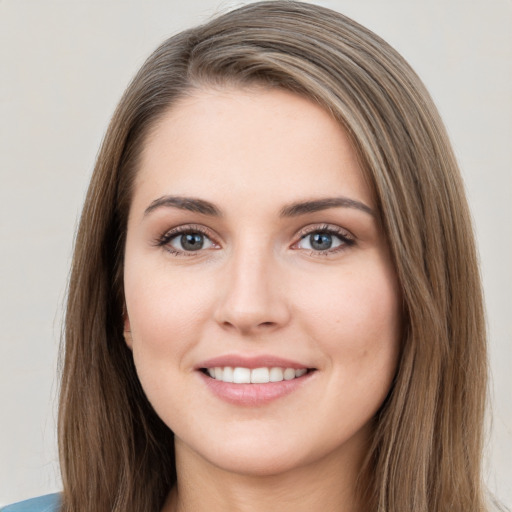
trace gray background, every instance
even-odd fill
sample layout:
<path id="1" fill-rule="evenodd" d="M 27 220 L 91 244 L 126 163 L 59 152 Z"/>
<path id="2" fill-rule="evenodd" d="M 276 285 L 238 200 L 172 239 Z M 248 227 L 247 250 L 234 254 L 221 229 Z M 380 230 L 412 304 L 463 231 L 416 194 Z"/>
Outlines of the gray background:
<path id="1" fill-rule="evenodd" d="M 0 477 L 0 505 L 60 489 L 55 430 L 58 344 L 74 231 L 95 156 L 112 111 L 128 81 L 147 56 L 165 37 L 242 3 L 216 0 L 0 0 Z M 407 58 L 428 86 L 444 118 L 463 171 L 478 238 L 487 305 L 490 340 L 492 411 L 487 444 L 486 474 L 489 485 L 509 507 L 512 503 L 512 174 L 511 166 L 512 122 L 512 0 L 335 0 L 315 2 L 347 14 L 384 37 Z"/>

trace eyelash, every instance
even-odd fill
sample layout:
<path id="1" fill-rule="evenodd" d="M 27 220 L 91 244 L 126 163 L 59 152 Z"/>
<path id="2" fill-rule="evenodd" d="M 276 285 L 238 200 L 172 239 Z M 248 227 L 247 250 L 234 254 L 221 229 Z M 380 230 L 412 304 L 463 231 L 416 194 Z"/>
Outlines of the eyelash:
<path id="1" fill-rule="evenodd" d="M 315 257 L 332 255 L 343 251 L 356 244 L 356 242 L 354 237 L 347 231 L 337 226 L 326 224 L 321 225 L 307 226 L 298 232 L 299 240 L 292 245 L 295 246 L 307 237 L 313 234 L 325 234 L 337 237 L 342 243 L 337 247 L 324 250 L 311 250 L 308 255 Z"/>
<path id="2" fill-rule="evenodd" d="M 310 250 L 309 255 L 314 257 L 331 255 L 343 251 L 352 246 L 356 243 L 355 238 L 345 230 L 339 227 L 327 224 L 304 227 L 297 233 L 298 241 L 293 244 L 291 248 L 295 250 L 301 250 L 295 246 L 307 237 L 313 234 L 325 234 L 337 237 L 342 242 L 337 247 L 324 250 Z M 210 231 L 201 225 L 183 225 L 166 232 L 156 240 L 154 245 L 161 247 L 174 256 L 188 256 L 186 257 L 198 256 L 201 250 L 195 251 L 182 251 L 174 248 L 169 244 L 173 239 L 180 235 L 198 233 L 203 235 L 215 245 L 220 245 L 214 239 Z"/>
<path id="3" fill-rule="evenodd" d="M 187 256 L 189 257 L 198 255 L 200 251 L 183 251 L 176 249 L 169 245 L 171 241 L 179 235 L 200 233 L 201 234 L 210 240 L 216 245 L 219 245 L 214 242 L 209 230 L 200 225 L 185 225 L 183 226 L 179 226 L 171 230 L 166 232 L 160 237 L 156 241 L 155 245 L 164 248 L 166 251 L 175 256 Z"/>

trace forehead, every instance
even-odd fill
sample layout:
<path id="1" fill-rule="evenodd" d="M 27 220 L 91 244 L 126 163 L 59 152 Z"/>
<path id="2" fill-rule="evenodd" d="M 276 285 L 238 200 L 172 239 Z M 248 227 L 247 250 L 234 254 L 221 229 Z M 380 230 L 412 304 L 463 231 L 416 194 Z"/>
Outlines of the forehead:
<path id="1" fill-rule="evenodd" d="M 366 184 L 352 143 L 342 126 L 322 108 L 306 98 L 290 92 L 276 89 L 252 89 L 218 88 L 196 90 L 173 105 L 159 121 L 148 136 L 143 148 L 135 188 L 134 202 L 142 200 L 147 203 L 164 194 L 182 194 L 208 198 L 213 201 L 251 200 L 254 206 L 320 196 L 344 195 L 371 204 L 372 200 L 369 188 Z"/>

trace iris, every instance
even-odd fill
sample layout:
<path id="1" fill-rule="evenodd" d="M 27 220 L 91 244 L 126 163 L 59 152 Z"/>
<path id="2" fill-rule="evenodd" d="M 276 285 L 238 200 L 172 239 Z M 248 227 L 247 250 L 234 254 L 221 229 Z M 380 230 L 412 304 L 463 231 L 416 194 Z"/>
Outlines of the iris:
<path id="1" fill-rule="evenodd" d="M 182 248 L 187 251 L 196 251 L 202 249 L 204 244 L 204 236 L 199 233 L 188 233 L 182 235 L 180 240 Z"/>
<path id="2" fill-rule="evenodd" d="M 312 249 L 319 250 L 327 250 L 331 248 L 333 242 L 332 239 L 332 235 L 328 233 L 315 233 L 310 236 L 310 244 Z"/>

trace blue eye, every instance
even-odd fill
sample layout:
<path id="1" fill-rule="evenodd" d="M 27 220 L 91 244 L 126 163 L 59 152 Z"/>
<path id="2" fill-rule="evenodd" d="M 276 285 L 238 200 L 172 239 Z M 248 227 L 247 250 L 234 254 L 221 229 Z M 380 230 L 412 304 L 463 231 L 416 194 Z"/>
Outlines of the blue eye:
<path id="1" fill-rule="evenodd" d="M 335 252 L 338 250 L 342 249 L 346 246 L 350 246 L 354 244 L 354 240 L 347 235 L 330 229 L 321 229 L 304 234 L 296 245 L 297 248 L 304 249 L 316 252 Z"/>
<path id="2" fill-rule="evenodd" d="M 179 241 L 183 249 L 189 251 L 194 251 L 202 249 L 204 245 L 205 239 L 204 235 L 196 233 L 191 233 L 187 234 L 184 234 L 179 237 Z"/>
<path id="3" fill-rule="evenodd" d="M 192 232 L 181 233 L 169 238 L 166 243 L 174 249 L 183 252 L 193 252 L 213 247 L 213 243 L 207 236 L 202 233 L 190 231 Z"/>
<path id="4" fill-rule="evenodd" d="M 337 236 L 333 235 L 329 233 L 321 232 L 314 233 L 303 236 L 298 244 L 298 248 L 307 249 L 318 251 L 324 251 L 332 249 L 338 247 L 343 243 L 341 239 Z"/>
<path id="5" fill-rule="evenodd" d="M 202 251 L 219 247 L 206 232 L 206 229 L 200 226 L 190 225 L 185 226 L 180 226 L 166 232 L 155 241 L 155 245 L 163 248 L 172 254 L 177 255 L 191 255 L 198 254 Z"/>
<path id="6" fill-rule="evenodd" d="M 316 250 L 327 250 L 333 248 L 333 244 L 335 244 L 335 240 L 333 240 L 334 237 L 328 233 L 316 233 L 309 236 L 309 243 L 311 247 Z"/>

